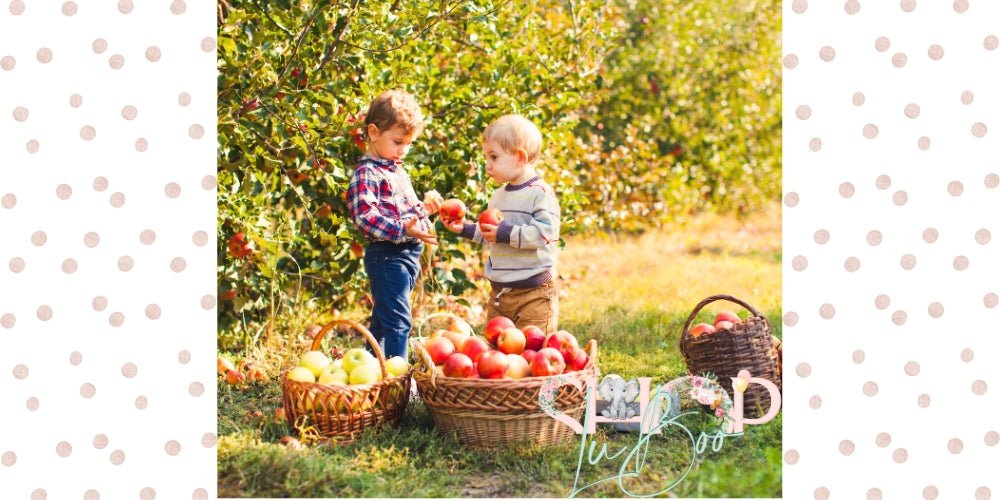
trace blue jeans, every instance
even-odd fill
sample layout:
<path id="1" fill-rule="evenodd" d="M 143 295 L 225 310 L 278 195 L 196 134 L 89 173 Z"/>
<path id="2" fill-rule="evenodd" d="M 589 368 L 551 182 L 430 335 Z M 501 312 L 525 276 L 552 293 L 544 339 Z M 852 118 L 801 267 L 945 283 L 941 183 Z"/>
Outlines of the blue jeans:
<path id="1" fill-rule="evenodd" d="M 420 270 L 419 260 L 423 247 L 421 243 L 396 244 L 389 242 L 375 242 L 367 245 L 364 256 L 364 265 L 370 281 L 370 289 L 374 303 L 371 320 L 370 331 L 381 346 L 386 359 L 395 356 L 407 357 L 407 340 L 412 327 L 412 318 L 410 300 Z"/>

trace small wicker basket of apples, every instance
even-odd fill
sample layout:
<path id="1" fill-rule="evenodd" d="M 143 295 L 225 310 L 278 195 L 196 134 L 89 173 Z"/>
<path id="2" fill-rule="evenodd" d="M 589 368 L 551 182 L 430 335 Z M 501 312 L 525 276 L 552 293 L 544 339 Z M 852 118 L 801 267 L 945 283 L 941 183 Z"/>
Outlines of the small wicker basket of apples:
<path id="1" fill-rule="evenodd" d="M 517 328 L 514 322 L 504 317 L 495 317 L 486 324 L 483 336 L 476 335 L 471 326 L 447 312 L 428 316 L 451 316 L 447 328 L 436 330 L 428 336 L 411 339 L 415 358 L 413 376 L 421 399 L 441 432 L 457 432 L 460 441 L 465 445 L 477 448 L 489 448 L 523 442 L 551 444 L 572 439 L 573 430 L 554 419 L 541 408 L 540 395 L 543 385 L 557 376 L 583 383 L 587 377 L 598 377 L 596 340 L 590 340 L 583 348 L 571 333 L 563 330 L 548 334 L 536 327 Z M 554 392 L 553 408 L 576 419 L 582 418 L 586 403 L 584 392 L 564 384 Z"/>
<path id="2" fill-rule="evenodd" d="M 287 420 L 294 429 L 314 428 L 324 437 L 336 439 L 341 442 L 350 442 L 366 428 L 397 424 L 405 411 L 409 398 L 411 371 L 406 360 L 398 356 L 386 360 L 376 340 L 366 328 L 352 320 L 338 319 L 328 323 L 314 336 L 310 350 L 300 357 L 299 364 L 282 374 L 283 403 Z M 374 355 L 364 348 L 354 348 L 343 351 L 335 348 L 334 352 L 343 352 L 342 357 L 333 360 L 320 350 L 322 341 L 326 334 L 336 326 L 340 332 L 355 332 L 361 335 L 373 349 Z"/>

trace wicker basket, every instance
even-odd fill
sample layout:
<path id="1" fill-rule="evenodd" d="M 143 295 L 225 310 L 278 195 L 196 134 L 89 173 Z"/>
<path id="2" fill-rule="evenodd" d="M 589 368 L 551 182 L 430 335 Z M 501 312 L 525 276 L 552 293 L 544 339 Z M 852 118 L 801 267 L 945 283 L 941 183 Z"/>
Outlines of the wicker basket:
<path id="1" fill-rule="evenodd" d="M 458 378 L 437 376 L 432 359 L 422 345 L 421 339 L 416 338 L 411 343 L 418 362 L 413 374 L 420 397 L 441 433 L 457 433 L 461 444 L 478 449 L 496 448 L 524 442 L 547 445 L 570 441 L 576 435 L 571 428 L 557 421 L 542 410 L 538 403 L 540 388 L 549 377 L 528 377 L 520 379 L 490 379 Z M 562 386 L 557 390 L 554 405 L 556 409 L 577 420 L 582 419 L 586 404 L 585 393 L 571 386 Z M 563 377 L 583 382 L 588 377 L 598 377 L 596 341 L 592 340 L 586 346 L 589 357 L 587 365 L 582 370 L 563 373 Z"/>
<path id="2" fill-rule="evenodd" d="M 314 337 L 310 350 L 318 350 L 326 332 L 339 325 L 348 325 L 352 331 L 359 332 L 373 348 L 380 366 L 382 380 L 374 384 L 350 386 L 330 385 L 292 381 L 287 378 L 287 371 L 282 374 L 283 401 L 287 420 L 295 428 L 312 426 L 323 436 L 345 443 L 352 442 L 365 428 L 379 428 L 385 424 L 396 425 L 405 411 L 409 396 L 411 378 L 409 374 L 390 378 L 386 369 L 384 356 L 376 340 L 366 328 L 352 320 L 336 319 L 325 325 Z"/>
<path id="3" fill-rule="evenodd" d="M 778 367 L 776 350 L 772 348 L 771 328 L 767 320 L 754 308 L 745 302 L 729 295 L 713 295 L 702 300 L 690 314 L 684 326 L 680 341 L 680 347 L 690 373 L 695 374 L 713 373 L 732 398 L 733 392 L 731 377 L 736 377 L 740 370 L 748 370 L 752 376 L 767 379 L 776 384 L 780 390 L 782 386 Z M 752 313 L 750 317 L 730 329 L 726 329 L 710 334 L 693 337 L 689 335 L 689 328 L 702 307 L 719 300 L 726 300 L 742 306 Z M 753 418 L 762 416 L 770 406 L 770 396 L 766 388 L 758 384 L 751 384 L 744 393 L 744 417 Z"/>

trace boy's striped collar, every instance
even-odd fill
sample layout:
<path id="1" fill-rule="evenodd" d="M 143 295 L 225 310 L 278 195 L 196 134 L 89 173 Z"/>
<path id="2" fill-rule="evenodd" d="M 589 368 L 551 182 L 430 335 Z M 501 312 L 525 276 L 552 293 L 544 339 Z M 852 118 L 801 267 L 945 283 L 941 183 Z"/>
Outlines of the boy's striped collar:
<path id="1" fill-rule="evenodd" d="M 366 155 L 362 155 L 361 162 L 372 164 L 380 167 L 393 169 L 402 165 L 402 160 L 390 160 L 378 158 L 372 156 Z"/>

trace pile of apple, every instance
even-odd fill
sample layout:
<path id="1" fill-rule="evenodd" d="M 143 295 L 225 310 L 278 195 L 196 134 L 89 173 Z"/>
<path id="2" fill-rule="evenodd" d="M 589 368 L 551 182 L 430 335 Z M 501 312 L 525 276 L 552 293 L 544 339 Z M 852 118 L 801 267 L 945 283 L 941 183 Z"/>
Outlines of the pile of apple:
<path id="1" fill-rule="evenodd" d="M 438 330 L 431 334 L 424 345 L 434 364 L 438 374 L 448 377 L 494 379 L 519 379 L 531 376 L 549 376 L 583 369 L 590 358 L 573 335 L 563 330 L 547 335 L 539 327 L 529 326 L 519 330 L 513 321 L 505 317 L 494 317 L 486 326 L 483 338 L 472 334 L 470 329 L 460 331 L 456 328 Z"/>
<path id="2" fill-rule="evenodd" d="M 245 360 L 241 363 L 241 368 L 239 369 L 227 358 L 221 355 L 217 355 L 217 372 L 224 377 L 227 384 L 234 385 L 243 386 L 247 381 L 265 383 L 269 380 L 264 366 L 253 361 Z"/>
<path id="3" fill-rule="evenodd" d="M 744 323 L 736 313 L 726 310 L 718 313 L 715 318 L 714 324 L 700 323 L 690 329 L 689 334 L 691 337 L 696 338 L 705 335 L 709 335 L 721 331 L 727 330 L 732 331 L 736 325 Z"/>
<path id="4" fill-rule="evenodd" d="M 316 383 L 327 385 L 353 386 L 377 383 L 383 379 L 378 359 L 364 348 L 354 348 L 346 351 L 343 357 L 333 361 L 321 351 L 308 351 L 300 358 L 299 365 L 289 371 L 287 375 L 288 379 L 299 382 Z M 409 368 L 407 361 L 403 357 L 395 356 L 386 360 L 386 370 L 390 377 L 398 377 L 406 374 Z"/>

